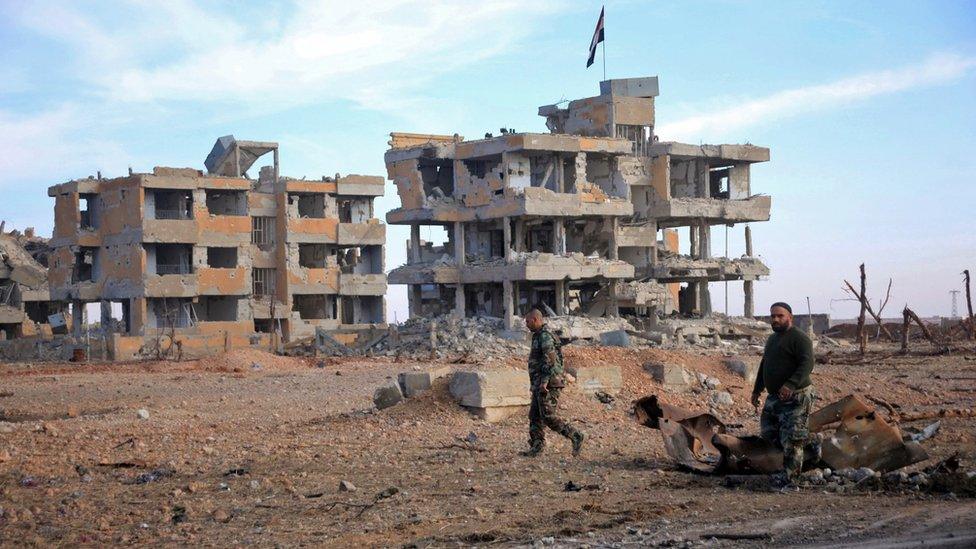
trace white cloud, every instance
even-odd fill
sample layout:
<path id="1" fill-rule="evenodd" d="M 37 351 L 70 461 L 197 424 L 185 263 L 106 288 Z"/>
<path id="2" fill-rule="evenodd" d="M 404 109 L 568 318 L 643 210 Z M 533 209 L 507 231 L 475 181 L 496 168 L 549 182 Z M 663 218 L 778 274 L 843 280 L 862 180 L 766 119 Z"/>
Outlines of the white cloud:
<path id="1" fill-rule="evenodd" d="M 20 115 L 0 110 L 0 159 L 0 173 L 5 174 L 0 185 L 5 186 L 20 180 L 36 178 L 40 174 L 49 178 L 52 185 L 62 182 L 70 178 L 94 175 L 97 170 L 113 170 L 117 173 L 128 168 L 123 159 L 127 157 L 122 147 L 113 141 L 96 137 L 84 130 L 91 125 L 93 113 L 85 112 L 75 105 L 66 103 L 43 112 L 31 115 Z"/>
<path id="2" fill-rule="evenodd" d="M 185 0 L 161 3 L 128 2 L 122 5 L 122 13 L 132 12 L 124 25 L 113 19 L 121 16 L 88 10 L 73 3 L 51 4 L 17 13 L 17 20 L 35 31 L 70 45 L 77 58 L 73 73 L 107 99 L 123 102 L 181 101 L 226 104 L 266 112 L 322 101 L 350 100 L 364 107 L 387 111 L 402 105 L 405 92 L 435 95 L 422 89 L 431 78 L 505 52 L 531 33 L 535 22 L 554 12 L 556 0 L 527 3 L 511 0 L 484 2 L 451 2 L 443 0 L 387 0 L 355 3 L 325 0 L 296 3 L 289 9 L 240 12 L 236 4 L 204 7 Z M 50 20 L 66 21 L 65 25 L 49 25 Z"/>
<path id="3" fill-rule="evenodd" d="M 738 130 L 804 113 L 813 112 L 878 96 L 920 87 L 944 84 L 964 76 L 976 66 L 976 58 L 947 54 L 940 54 L 932 56 L 922 63 L 897 69 L 866 73 L 828 83 L 778 92 L 763 98 L 737 102 L 729 106 L 660 125 L 655 130 L 664 140 L 682 140 L 734 135 Z"/>

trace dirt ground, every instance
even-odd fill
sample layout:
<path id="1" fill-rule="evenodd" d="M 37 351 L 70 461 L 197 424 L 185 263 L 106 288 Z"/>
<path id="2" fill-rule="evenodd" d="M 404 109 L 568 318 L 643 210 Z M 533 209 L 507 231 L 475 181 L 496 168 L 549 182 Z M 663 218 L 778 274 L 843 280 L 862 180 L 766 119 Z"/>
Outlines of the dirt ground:
<path id="1" fill-rule="evenodd" d="M 625 390 L 610 405 L 568 390 L 561 405 L 564 414 L 589 435 L 581 457 L 572 458 L 568 442 L 550 434 L 547 453 L 534 459 L 517 456 L 526 444 L 527 422 L 521 415 L 493 425 L 477 419 L 453 403 L 443 381 L 430 392 L 383 411 L 372 410 L 372 390 L 400 372 L 446 364 L 461 370 L 470 364 L 399 362 L 386 358 L 326 360 L 277 357 L 258 351 L 239 351 L 204 361 L 115 364 L 2 364 L 0 373 L 0 545 L 238 545 L 391 546 L 545 545 L 566 546 L 711 545 L 913 546 L 924 540 L 931 546 L 976 546 L 976 498 L 952 494 L 863 491 L 828 493 L 818 486 L 787 494 L 765 488 L 727 487 L 724 478 L 683 473 L 668 460 L 659 432 L 638 425 L 631 414 L 631 400 L 655 392 L 682 406 L 707 409 L 706 394 L 668 395 L 640 367 L 650 359 L 682 363 L 687 369 L 717 377 L 736 402 L 722 419 L 742 425 L 739 432 L 758 432 L 757 416 L 747 402 L 751 387 L 722 367 L 722 353 L 569 347 L 565 349 L 568 364 L 619 364 L 624 370 Z M 883 398 L 905 412 L 976 406 L 976 351 L 969 349 L 945 356 L 895 355 L 895 349 L 877 348 L 863 364 L 835 356 L 814 371 L 821 404 L 851 393 Z M 976 418 L 946 418 L 938 435 L 923 443 L 933 459 L 909 468 L 914 471 L 959 451 L 965 471 L 976 470 Z M 489 362 L 480 367 L 514 367 L 519 359 Z M 723 534 L 751 535 L 754 539 L 720 540 Z M 354 490 L 340 491 L 340 481 L 352 483 Z M 759 361 L 752 349 L 741 359 Z M 580 491 L 564 490 L 570 480 Z"/>

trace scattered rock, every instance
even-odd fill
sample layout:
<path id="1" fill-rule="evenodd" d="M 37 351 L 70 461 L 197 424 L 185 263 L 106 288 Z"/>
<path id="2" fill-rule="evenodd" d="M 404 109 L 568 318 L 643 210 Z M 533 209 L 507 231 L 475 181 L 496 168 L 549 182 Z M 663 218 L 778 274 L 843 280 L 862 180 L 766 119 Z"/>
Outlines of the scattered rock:
<path id="1" fill-rule="evenodd" d="M 136 413 L 137 417 L 140 419 L 146 420 L 149 419 L 150 415 L 149 411 L 146 409 L 138 409 Z"/>
<path id="2" fill-rule="evenodd" d="M 226 510 L 222 509 L 218 509 L 213 512 L 212 517 L 215 521 L 223 523 L 228 523 L 231 519 L 231 515 Z"/>
<path id="3" fill-rule="evenodd" d="M 630 335 L 625 330 L 615 330 L 613 331 L 605 332 L 600 334 L 600 341 L 602 345 L 620 347 L 631 347 Z"/>
<path id="4" fill-rule="evenodd" d="M 357 490 L 357 487 L 351 482 L 346 480 L 342 480 L 339 484 L 339 492 L 353 492 Z"/>
<path id="5" fill-rule="evenodd" d="M 710 399 L 712 404 L 717 407 L 731 407 L 734 403 L 733 397 L 729 392 L 723 391 L 716 391 L 711 393 Z"/>
<path id="6" fill-rule="evenodd" d="M 379 411 L 393 406 L 403 401 L 403 394 L 398 383 L 392 382 L 386 385 L 379 387 L 374 391 L 373 400 L 375 406 Z"/>

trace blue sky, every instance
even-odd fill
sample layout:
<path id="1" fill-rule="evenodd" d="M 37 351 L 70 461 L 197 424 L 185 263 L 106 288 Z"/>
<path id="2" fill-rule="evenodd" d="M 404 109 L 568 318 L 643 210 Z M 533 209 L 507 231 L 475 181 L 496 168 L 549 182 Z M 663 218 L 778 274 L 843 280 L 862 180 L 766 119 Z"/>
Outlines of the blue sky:
<path id="1" fill-rule="evenodd" d="M 214 140 L 221 135 L 280 142 L 282 173 L 299 177 L 348 173 L 385 174 L 383 155 L 391 130 L 478 136 L 506 125 L 520 131 L 546 131 L 536 106 L 597 94 L 602 64 L 584 70 L 587 48 L 601 3 L 557 1 L 444 2 L 424 1 L 260 3 L 222 2 L 1 2 L 0 9 L 0 217 L 11 227 L 35 226 L 42 234 L 51 234 L 53 202 L 45 196 L 47 186 L 100 171 L 108 177 L 163 165 L 200 167 Z M 976 270 L 976 183 L 976 4 L 969 2 L 727 2 L 607 2 L 607 73 L 609 77 L 660 76 L 656 132 L 662 140 L 715 143 L 749 142 L 771 147 L 771 162 L 753 168 L 753 191 L 773 195 L 772 221 L 753 225 L 755 247 L 773 270 L 768 280 L 757 284 L 757 309 L 781 299 L 800 304 L 809 295 L 815 310 L 845 318 L 856 314 L 855 304 L 843 301 L 842 279 L 855 279 L 859 262 L 867 262 L 870 295 L 877 301 L 889 277 L 893 278 L 891 316 L 906 302 L 923 315 L 949 314 L 949 290 L 961 288 L 961 269 Z M 390 227 L 386 267 L 402 264 L 407 230 Z M 405 291 L 391 286 L 389 308 L 401 321 L 405 315 Z M 729 312 L 741 313 L 741 285 L 730 283 Z M 743 252 L 742 226 L 730 230 L 730 255 Z M 396 207 L 395 189 L 389 184 L 378 211 Z M 713 231 L 713 252 L 724 253 L 725 228 Z M 721 284 L 712 286 L 715 309 L 725 309 Z"/>

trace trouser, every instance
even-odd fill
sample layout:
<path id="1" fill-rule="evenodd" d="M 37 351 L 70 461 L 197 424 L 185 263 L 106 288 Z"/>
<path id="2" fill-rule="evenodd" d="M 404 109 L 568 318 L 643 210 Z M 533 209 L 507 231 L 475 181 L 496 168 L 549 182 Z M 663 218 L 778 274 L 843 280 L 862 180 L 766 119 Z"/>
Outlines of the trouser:
<path id="1" fill-rule="evenodd" d="M 551 388 L 544 394 L 534 387 L 532 394 L 529 415 L 529 443 L 531 447 L 542 447 L 545 443 L 545 431 L 546 427 L 570 439 L 577 435 L 578 431 L 557 416 L 558 397 L 561 389 Z"/>
<path id="2" fill-rule="evenodd" d="M 783 449 L 784 456 L 784 469 L 791 479 L 797 478 L 802 470 L 805 444 L 809 436 L 808 421 L 816 396 L 812 386 L 794 392 L 789 400 L 781 400 L 777 394 L 768 394 L 760 417 L 761 437 Z"/>

